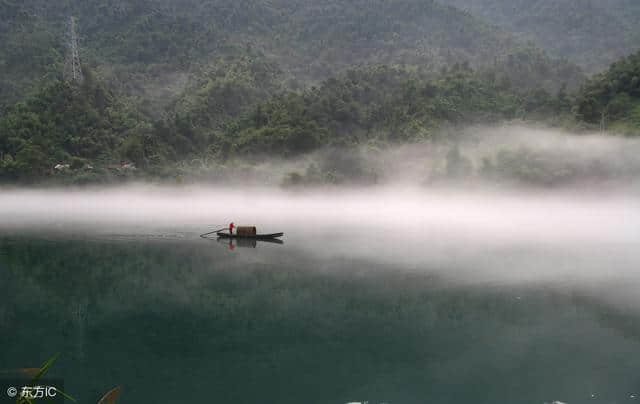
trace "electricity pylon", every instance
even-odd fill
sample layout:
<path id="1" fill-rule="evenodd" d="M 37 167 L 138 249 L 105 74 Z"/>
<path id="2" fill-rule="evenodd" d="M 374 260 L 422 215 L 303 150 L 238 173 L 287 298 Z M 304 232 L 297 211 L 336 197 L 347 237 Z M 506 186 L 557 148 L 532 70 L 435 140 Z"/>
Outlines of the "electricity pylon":
<path id="1" fill-rule="evenodd" d="M 83 80 L 82 68 L 81 67 L 78 46 L 78 41 L 76 29 L 76 20 L 72 15 L 69 19 L 68 44 L 68 54 L 65 62 L 64 79 L 69 83 L 81 83 Z"/>

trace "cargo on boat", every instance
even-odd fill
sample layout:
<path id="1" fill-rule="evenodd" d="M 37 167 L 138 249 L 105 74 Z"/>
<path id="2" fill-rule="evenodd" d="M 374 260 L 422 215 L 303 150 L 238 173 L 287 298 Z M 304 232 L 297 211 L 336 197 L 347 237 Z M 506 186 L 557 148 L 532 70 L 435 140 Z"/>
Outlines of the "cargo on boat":
<path id="1" fill-rule="evenodd" d="M 242 237 L 253 237 L 257 235 L 257 228 L 254 226 L 238 226 L 237 229 L 237 236 Z"/>

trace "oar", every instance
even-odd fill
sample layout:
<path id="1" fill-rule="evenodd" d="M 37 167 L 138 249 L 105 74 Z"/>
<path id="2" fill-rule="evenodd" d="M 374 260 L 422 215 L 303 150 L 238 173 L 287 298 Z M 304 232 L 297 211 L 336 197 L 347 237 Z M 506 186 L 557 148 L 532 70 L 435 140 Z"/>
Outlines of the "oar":
<path id="1" fill-rule="evenodd" d="M 206 236 L 226 230 L 228 228 L 224 227 L 226 228 L 219 229 L 211 232 L 205 233 L 200 235 L 201 238 L 206 238 Z"/>

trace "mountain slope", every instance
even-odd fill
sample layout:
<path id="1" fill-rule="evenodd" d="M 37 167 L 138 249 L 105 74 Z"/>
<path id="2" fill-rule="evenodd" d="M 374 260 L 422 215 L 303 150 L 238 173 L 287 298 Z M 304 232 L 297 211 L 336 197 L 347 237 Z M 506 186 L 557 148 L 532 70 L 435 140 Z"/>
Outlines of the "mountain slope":
<path id="1" fill-rule="evenodd" d="M 428 80 L 418 74 L 397 68 L 379 67 L 360 70 L 351 70 L 338 77 L 327 80 L 319 86 L 301 93 L 285 93 L 259 105 L 224 131 L 217 139 L 216 149 L 224 153 L 291 156 L 329 146 L 341 149 L 357 144 L 414 141 L 436 138 L 443 127 L 479 124 L 493 124 L 506 120 L 546 117 L 569 112 L 570 104 L 561 92 L 554 96 L 542 88 L 524 93 L 506 85 L 503 80 L 496 80 L 496 75 L 479 73 L 461 66 L 457 69 Z"/>
<path id="2" fill-rule="evenodd" d="M 521 40 L 531 40 L 556 57 L 565 57 L 592 73 L 599 71 L 615 60 L 636 50 L 640 45 L 640 2 L 631 0 L 442 0 L 443 3 L 450 4 L 497 25 L 514 34 Z"/>
<path id="3" fill-rule="evenodd" d="M 128 94 L 137 96 L 150 104 L 148 110 L 156 113 L 183 89 L 188 79 L 207 71 L 211 61 L 230 56 L 241 57 L 256 51 L 278 66 L 286 76 L 303 84 L 320 81 L 352 67 L 382 64 L 414 66 L 422 70 L 436 72 L 455 63 L 469 63 L 473 66 L 493 65 L 502 61 L 522 46 L 509 35 L 457 9 L 426 0 L 184 0 L 70 0 L 62 4 L 45 0 L 0 0 L 0 105 L 6 105 L 37 89 L 43 79 L 59 77 L 67 50 L 65 46 L 66 21 L 71 14 L 77 16 L 80 36 L 81 56 L 85 65 L 97 70 L 99 75 Z"/>
<path id="4" fill-rule="evenodd" d="M 100 83 L 88 76 L 82 87 L 76 88 L 59 81 L 52 82 L 35 95 L 10 107 L 5 115 L 0 118 L 0 179 L 26 181 L 38 179 L 51 173 L 54 166 L 61 162 L 69 164 L 74 168 L 81 168 L 86 164 L 98 161 L 111 162 L 121 155 L 122 158 L 133 159 L 140 157 L 142 134 L 148 132 L 150 125 L 140 118 L 135 108 L 122 102 Z"/>

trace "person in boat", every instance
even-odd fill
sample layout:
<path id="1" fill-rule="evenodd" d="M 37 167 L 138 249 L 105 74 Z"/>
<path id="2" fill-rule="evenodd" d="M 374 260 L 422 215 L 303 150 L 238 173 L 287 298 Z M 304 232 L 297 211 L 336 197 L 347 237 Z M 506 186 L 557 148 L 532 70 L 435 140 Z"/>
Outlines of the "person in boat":
<path id="1" fill-rule="evenodd" d="M 232 235 L 233 235 L 233 231 L 235 227 L 234 223 L 232 221 L 229 226 L 229 234 Z"/>

